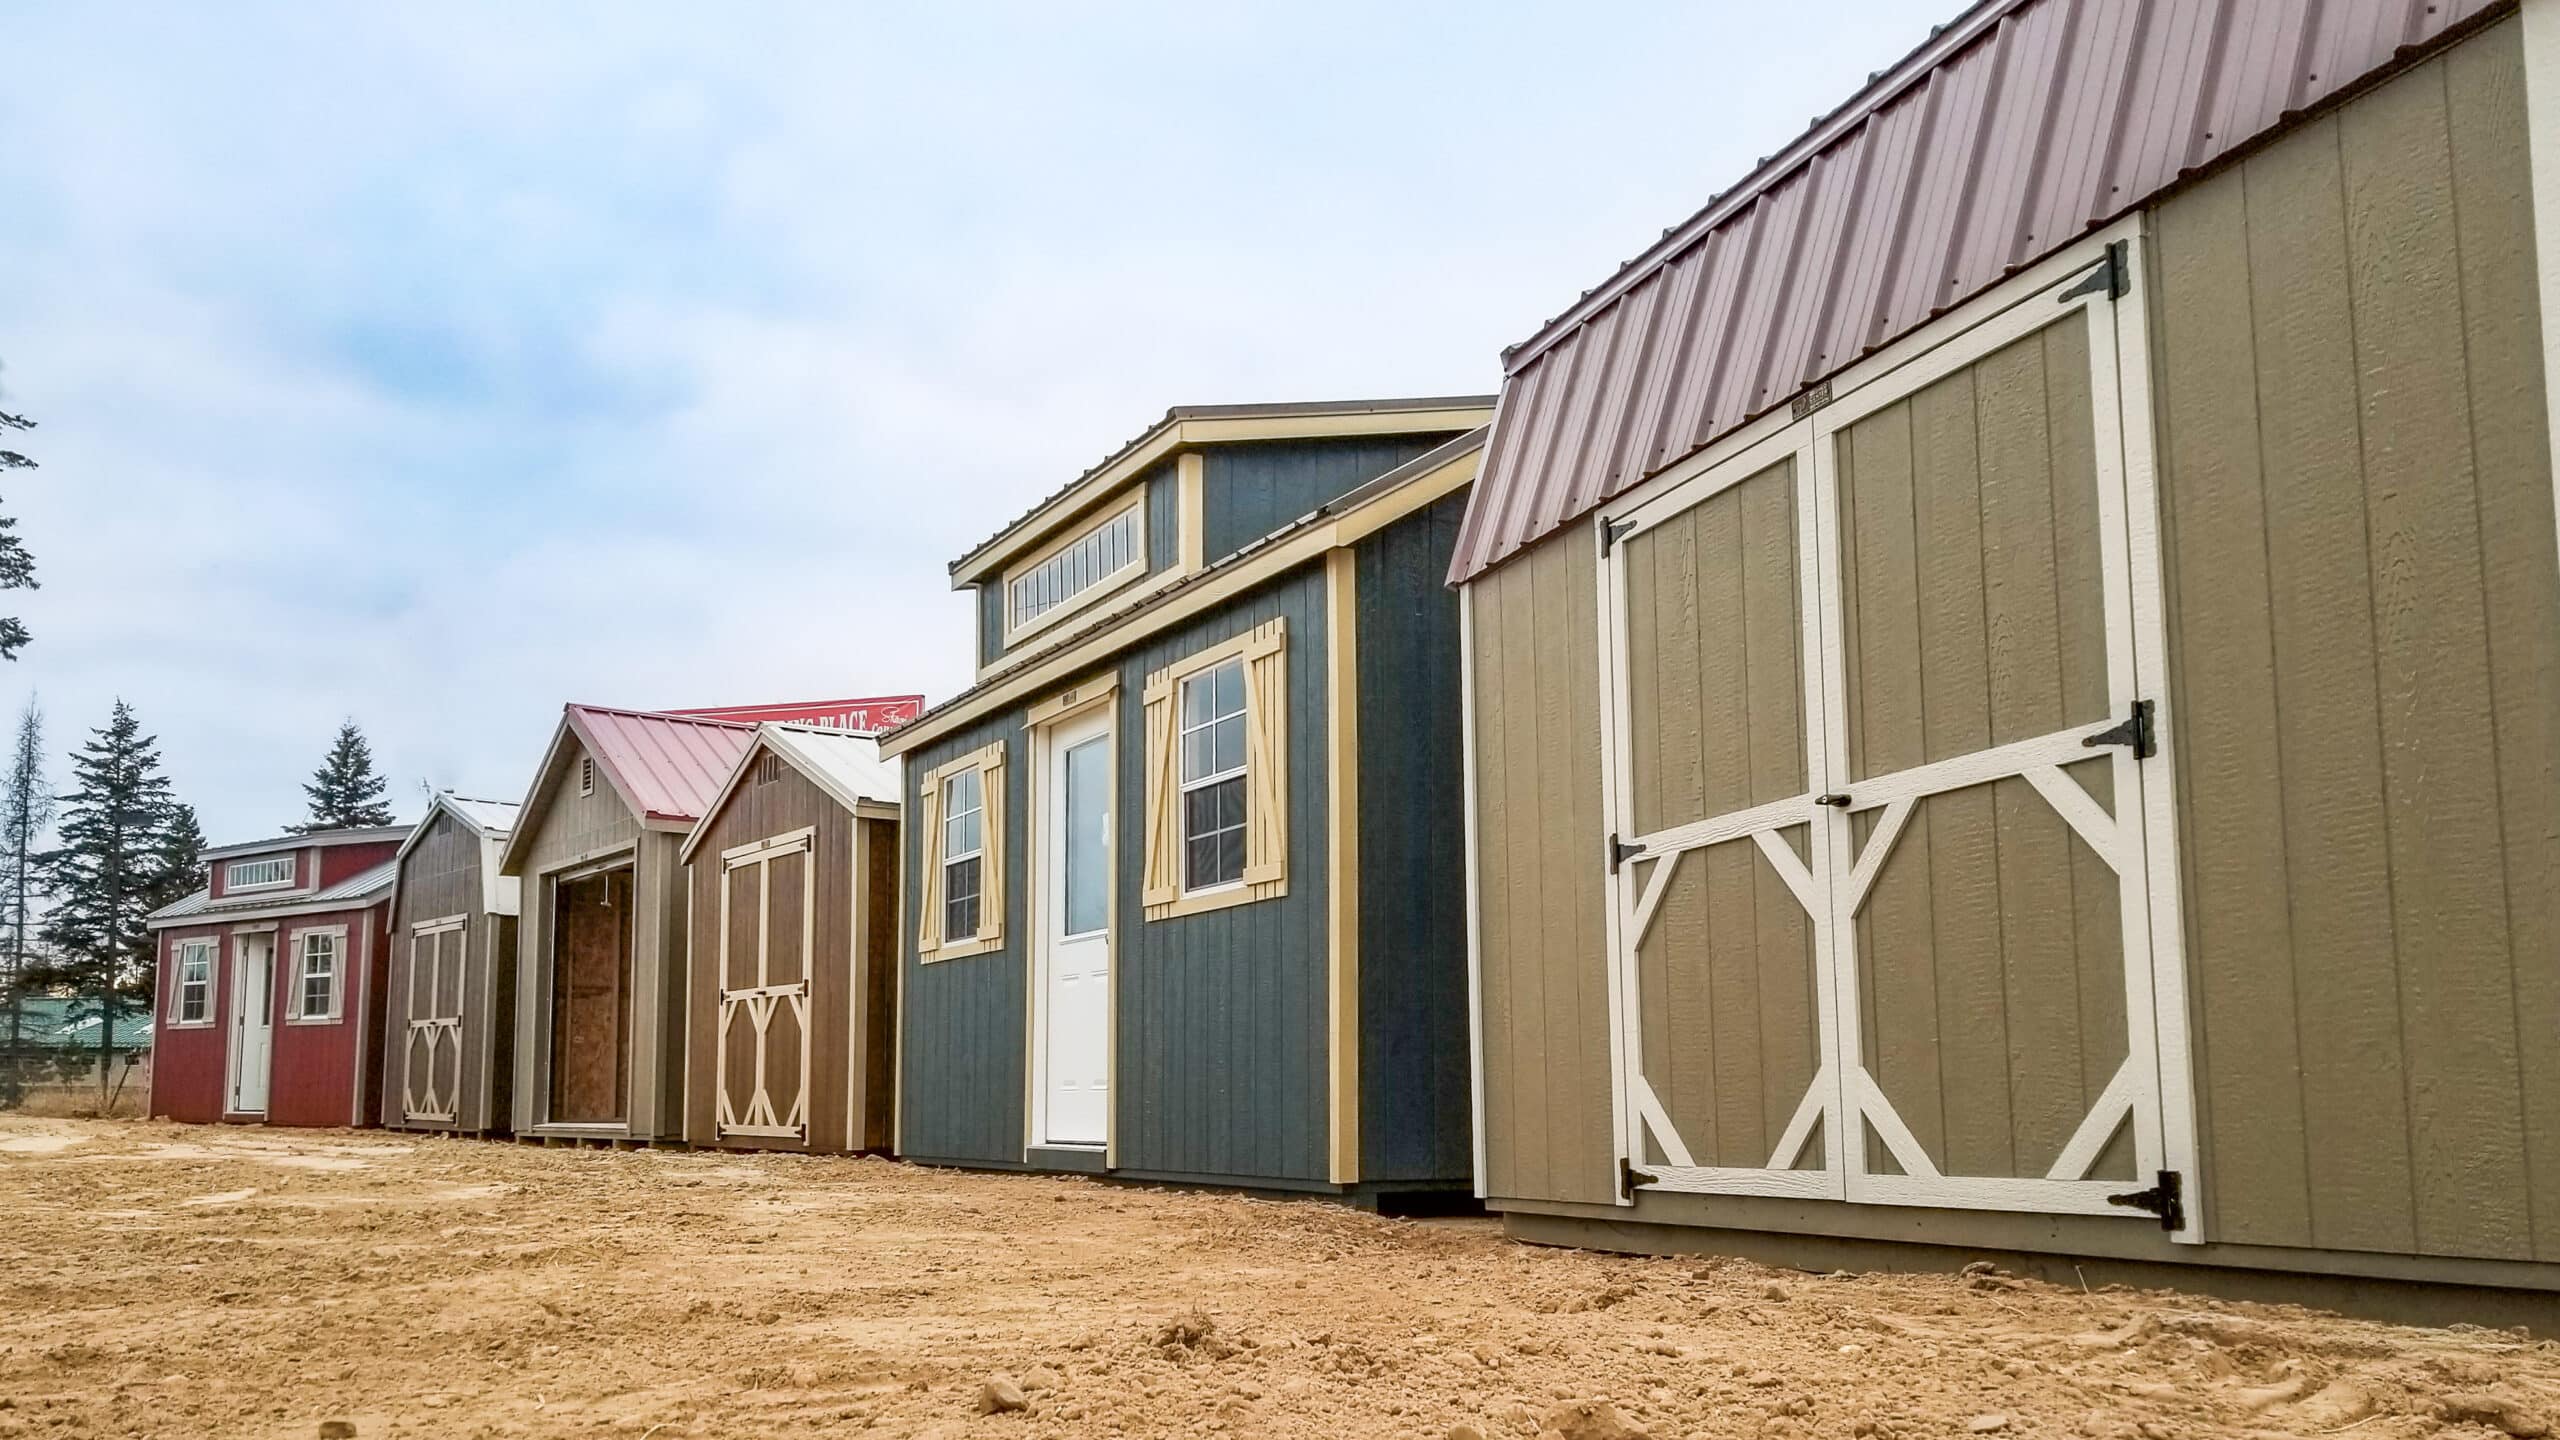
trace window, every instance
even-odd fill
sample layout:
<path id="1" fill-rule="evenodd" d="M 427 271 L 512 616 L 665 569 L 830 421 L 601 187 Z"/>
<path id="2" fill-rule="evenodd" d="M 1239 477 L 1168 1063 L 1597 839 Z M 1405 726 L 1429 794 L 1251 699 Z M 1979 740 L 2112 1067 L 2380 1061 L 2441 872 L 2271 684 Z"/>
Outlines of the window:
<path id="1" fill-rule="evenodd" d="M 999 949 L 1006 907 L 1003 896 L 1005 828 L 1004 744 L 999 742 L 957 758 L 924 774 L 918 787 L 921 887 L 917 942 L 921 959 L 949 959 Z"/>
<path id="2" fill-rule="evenodd" d="M 942 821 L 943 935 L 953 939 L 975 938 L 979 927 L 983 854 L 982 772 L 967 769 L 943 782 Z"/>
<path id="3" fill-rule="evenodd" d="M 1240 882 L 1244 866 L 1246 794 L 1244 662 L 1239 656 L 1181 682 L 1180 731 L 1181 772 L 1180 777 L 1185 891 L 1197 891 Z"/>
<path id="4" fill-rule="evenodd" d="M 299 937 L 293 1017 L 298 1020 L 333 1020 L 339 1017 L 341 951 L 344 945 L 344 930 L 302 932 Z"/>
<path id="5" fill-rule="evenodd" d="M 181 1025 L 202 1025 L 210 1023 L 212 1016 L 212 976 L 216 944 L 213 940 L 180 940 L 175 948 L 177 970 L 175 1023 Z"/>
<path id="6" fill-rule="evenodd" d="M 233 862 L 226 868 L 225 893 L 290 886 L 295 878 L 295 860 L 291 854 Z"/>
<path id="7" fill-rule="evenodd" d="M 1145 685 L 1146 827 L 1142 898 L 1149 922 L 1286 895 L 1287 783 L 1285 621 L 1276 618 L 1238 637 L 1150 673 Z"/>
<path id="8" fill-rule="evenodd" d="M 1010 576 L 1006 583 L 1009 633 L 1019 633 L 1056 614 L 1080 598 L 1144 570 L 1143 497 L 1027 568 Z"/>

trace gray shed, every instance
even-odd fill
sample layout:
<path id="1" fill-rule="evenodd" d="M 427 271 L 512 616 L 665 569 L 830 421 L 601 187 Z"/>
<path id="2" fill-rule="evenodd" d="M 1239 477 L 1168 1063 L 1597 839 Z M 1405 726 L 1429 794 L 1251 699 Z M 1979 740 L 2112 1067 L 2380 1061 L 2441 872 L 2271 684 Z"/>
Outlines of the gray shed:
<path id="1" fill-rule="evenodd" d="M 515 1036 L 515 973 L 520 881 L 499 873 L 499 861 L 519 809 L 513 802 L 473 799 L 442 790 L 432 795 L 427 813 L 397 855 L 382 1061 L 382 1124 L 394 1128 L 474 1134 L 504 1133 L 510 1128 Z"/>

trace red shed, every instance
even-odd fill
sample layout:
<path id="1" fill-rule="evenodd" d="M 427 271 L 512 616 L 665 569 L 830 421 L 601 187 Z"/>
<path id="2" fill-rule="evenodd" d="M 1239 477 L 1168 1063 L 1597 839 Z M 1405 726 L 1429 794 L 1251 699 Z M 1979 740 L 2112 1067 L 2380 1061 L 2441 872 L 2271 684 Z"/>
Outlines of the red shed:
<path id="1" fill-rule="evenodd" d="M 379 827 L 290 836 L 208 850 L 210 885 L 149 917 L 158 948 L 151 1115 L 191 1122 L 235 1121 L 318 1127 L 371 1124 L 379 1108 L 381 1026 L 394 862 L 409 827 Z"/>

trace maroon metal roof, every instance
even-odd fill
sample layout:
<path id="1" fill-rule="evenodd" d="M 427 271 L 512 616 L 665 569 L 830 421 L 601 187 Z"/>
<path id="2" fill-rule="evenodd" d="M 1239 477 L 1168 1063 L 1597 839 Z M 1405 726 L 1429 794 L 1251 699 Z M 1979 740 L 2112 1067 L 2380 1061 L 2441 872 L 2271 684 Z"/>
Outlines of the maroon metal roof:
<path id="1" fill-rule="evenodd" d="M 734 766 L 754 741 L 754 725 L 575 704 L 567 706 L 570 722 L 616 787 L 645 821 L 693 823 L 717 796 Z"/>
<path id="2" fill-rule="evenodd" d="M 2513 7 L 2513 0 L 1984 0 L 1814 128 L 1511 351 L 1486 463 L 1470 501 L 1450 577 L 1461 582 L 1937 315 L 2473 21 Z"/>

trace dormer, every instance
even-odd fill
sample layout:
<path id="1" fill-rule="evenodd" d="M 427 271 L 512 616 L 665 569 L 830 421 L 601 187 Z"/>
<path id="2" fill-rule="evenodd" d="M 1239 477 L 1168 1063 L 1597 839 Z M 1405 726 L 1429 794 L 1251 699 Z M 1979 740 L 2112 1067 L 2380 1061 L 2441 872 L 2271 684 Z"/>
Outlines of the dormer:
<path id="1" fill-rule="evenodd" d="M 977 663 L 981 677 L 1007 658 L 1048 647 L 1250 545 L 1281 526 L 1338 498 L 1367 480 L 1491 419 L 1491 396 L 1349 402 L 1176 407 L 1149 430 L 968 552 L 950 566 L 954 588 L 974 590 L 977 603 Z"/>
<path id="2" fill-rule="evenodd" d="M 204 853 L 210 872 L 208 901 L 215 904 L 290 902 L 346 880 L 389 860 L 410 831 L 406 826 L 321 831 L 212 848 Z"/>
<path id="3" fill-rule="evenodd" d="M 213 899 L 244 898 L 253 893 L 288 893 L 311 888 L 312 868 L 305 850 L 291 849 L 241 856 L 214 861 L 212 879 Z"/>

